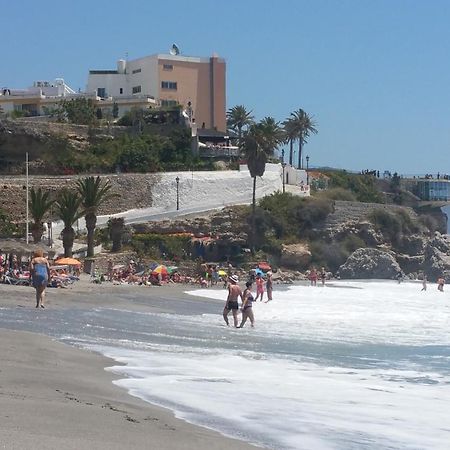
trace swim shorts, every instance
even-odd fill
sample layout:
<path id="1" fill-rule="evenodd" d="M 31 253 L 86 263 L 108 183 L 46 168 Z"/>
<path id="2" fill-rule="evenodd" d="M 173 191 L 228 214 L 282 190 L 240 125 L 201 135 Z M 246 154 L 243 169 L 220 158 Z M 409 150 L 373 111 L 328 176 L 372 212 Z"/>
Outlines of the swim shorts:
<path id="1" fill-rule="evenodd" d="M 226 307 L 226 309 L 230 311 L 233 310 L 237 310 L 239 309 L 238 302 L 236 301 L 229 301 Z"/>

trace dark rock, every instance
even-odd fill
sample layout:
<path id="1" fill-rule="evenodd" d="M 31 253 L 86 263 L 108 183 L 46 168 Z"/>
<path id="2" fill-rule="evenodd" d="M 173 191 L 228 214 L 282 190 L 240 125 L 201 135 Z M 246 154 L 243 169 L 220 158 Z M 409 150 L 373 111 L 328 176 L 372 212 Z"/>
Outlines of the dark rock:
<path id="1" fill-rule="evenodd" d="M 345 263 L 339 269 L 339 276 L 343 279 L 395 279 L 402 271 L 399 265 L 393 256 L 387 252 L 372 248 L 360 248 L 351 254 Z"/>

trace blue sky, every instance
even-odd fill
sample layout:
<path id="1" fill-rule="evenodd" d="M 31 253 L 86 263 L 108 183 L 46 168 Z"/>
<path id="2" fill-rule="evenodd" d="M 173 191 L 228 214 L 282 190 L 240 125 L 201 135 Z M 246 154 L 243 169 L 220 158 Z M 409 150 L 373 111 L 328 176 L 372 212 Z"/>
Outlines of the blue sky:
<path id="1" fill-rule="evenodd" d="M 430 172 L 450 173 L 450 2 L 437 0 L 427 2 L 416 0 L 321 0 L 299 1 L 294 0 L 160 1 L 130 0 L 121 3 L 104 0 L 53 1 L 1 0 L 3 15 L 1 29 L 3 38 L 0 85 L 16 88 L 29 86 L 34 80 L 61 77 L 74 89 L 85 88 L 89 69 L 115 68 L 116 60 L 127 55 L 131 59 L 155 53 L 165 53 L 175 41 L 185 55 L 208 56 L 215 52 L 227 59 L 227 107 L 243 103 L 259 119 L 269 114 L 282 122 L 295 109 L 302 108 L 313 115 L 318 124 L 319 134 L 311 138 L 305 149 L 312 166 L 329 166 L 358 170 L 369 168 L 415 174 Z"/>

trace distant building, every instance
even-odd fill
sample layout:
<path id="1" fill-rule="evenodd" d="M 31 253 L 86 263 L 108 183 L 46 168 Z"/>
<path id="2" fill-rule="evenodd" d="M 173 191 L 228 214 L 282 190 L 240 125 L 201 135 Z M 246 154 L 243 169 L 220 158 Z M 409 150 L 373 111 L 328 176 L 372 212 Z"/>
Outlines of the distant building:
<path id="1" fill-rule="evenodd" d="M 156 99 L 144 97 L 128 97 L 124 96 L 116 99 L 112 98 L 100 98 L 93 94 L 89 94 L 76 92 L 67 85 L 62 78 L 57 78 L 54 82 L 46 81 L 35 81 L 32 86 L 26 89 L 12 89 L 4 87 L 0 91 L 0 106 L 4 113 L 10 114 L 14 111 L 18 112 L 22 112 L 27 116 L 41 116 L 47 114 L 47 109 L 51 109 L 55 107 L 63 100 L 69 100 L 79 98 L 89 98 L 93 100 L 95 106 L 105 112 L 109 110 L 111 113 L 115 102 L 118 107 L 118 115 L 121 116 L 133 107 L 153 107 L 158 106 Z"/>
<path id="2" fill-rule="evenodd" d="M 150 98 L 155 100 L 163 106 L 182 105 L 186 116 L 199 127 L 226 132 L 226 65 L 225 60 L 215 55 L 206 58 L 185 56 L 177 54 L 157 54 L 127 61 L 122 59 L 117 60 L 117 70 L 89 70 L 86 93 L 105 99 L 112 99 L 119 101 L 123 98 Z"/>

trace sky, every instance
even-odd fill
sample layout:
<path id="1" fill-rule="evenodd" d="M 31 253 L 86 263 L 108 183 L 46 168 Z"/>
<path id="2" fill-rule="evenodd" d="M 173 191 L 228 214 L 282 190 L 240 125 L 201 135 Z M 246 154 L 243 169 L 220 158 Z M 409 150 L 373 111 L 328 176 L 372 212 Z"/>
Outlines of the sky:
<path id="1" fill-rule="evenodd" d="M 166 53 L 175 42 L 186 56 L 210 56 L 214 51 L 227 60 L 227 108 L 242 104 L 259 120 L 268 115 L 281 122 L 300 107 L 314 117 L 319 133 L 310 137 L 305 149 L 312 167 L 328 166 L 356 171 L 371 169 L 396 171 L 402 174 L 450 173 L 450 2 L 441 0 L 308 0 L 269 0 L 183 1 L 129 0 L 125 2 L 102 0 L 0 0 L 2 15 L 2 55 L 0 67 L 0 87 L 26 88 L 36 80 L 52 80 L 61 76 L 74 90 L 85 89 L 89 69 L 115 69 L 117 59 L 127 57 L 132 59 L 157 53 Z"/>

